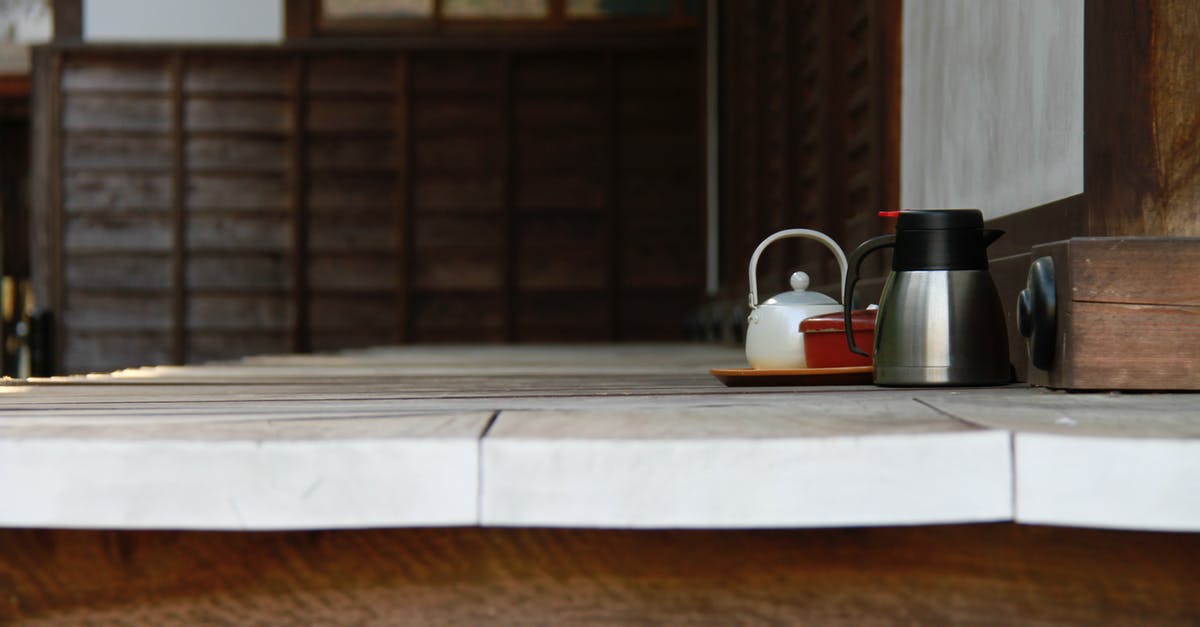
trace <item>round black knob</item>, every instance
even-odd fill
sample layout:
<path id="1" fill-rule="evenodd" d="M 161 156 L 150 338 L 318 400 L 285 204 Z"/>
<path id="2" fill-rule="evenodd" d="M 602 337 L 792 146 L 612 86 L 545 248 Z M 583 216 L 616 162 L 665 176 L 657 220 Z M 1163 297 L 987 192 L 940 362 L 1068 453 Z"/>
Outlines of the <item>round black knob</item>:
<path id="1" fill-rule="evenodd" d="M 1041 257 L 1033 261 L 1028 274 L 1026 288 L 1020 293 L 1017 305 L 1017 320 L 1019 333 L 1025 337 L 1031 364 L 1041 370 L 1049 370 L 1053 363 L 1057 334 L 1057 304 L 1054 268 L 1054 263 L 1052 257 Z"/>

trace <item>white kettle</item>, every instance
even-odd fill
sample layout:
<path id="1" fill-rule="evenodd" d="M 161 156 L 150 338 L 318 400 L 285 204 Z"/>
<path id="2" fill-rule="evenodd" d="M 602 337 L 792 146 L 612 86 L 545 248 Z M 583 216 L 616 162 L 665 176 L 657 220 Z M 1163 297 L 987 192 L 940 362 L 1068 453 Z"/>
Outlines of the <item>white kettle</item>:
<path id="1" fill-rule="evenodd" d="M 798 369 L 806 367 L 803 333 L 799 329 L 801 322 L 810 317 L 842 311 L 844 307 L 839 302 L 822 293 L 807 291 L 810 277 L 804 272 L 794 272 L 790 279 L 792 291 L 779 294 L 761 303 L 758 299 L 756 270 L 759 257 L 768 245 L 780 239 L 797 237 L 818 240 L 835 254 L 841 273 L 840 285 L 844 286 L 847 272 L 847 262 L 843 251 L 831 238 L 820 232 L 807 229 L 787 229 L 773 234 L 762 241 L 751 256 L 749 267 L 749 304 L 751 311 L 748 318 L 745 353 L 750 366 L 755 369 Z"/>

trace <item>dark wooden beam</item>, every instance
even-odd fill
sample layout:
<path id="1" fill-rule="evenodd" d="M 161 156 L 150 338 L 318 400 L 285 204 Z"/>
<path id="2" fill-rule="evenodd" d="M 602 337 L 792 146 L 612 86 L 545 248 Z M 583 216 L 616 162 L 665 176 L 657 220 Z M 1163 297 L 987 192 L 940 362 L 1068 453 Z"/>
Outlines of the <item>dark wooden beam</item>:
<path id="1" fill-rule="evenodd" d="M 83 0 L 53 0 L 52 7 L 54 25 L 53 40 L 57 42 L 77 42 L 82 40 L 83 21 L 82 8 Z"/>
<path id="2" fill-rule="evenodd" d="M 876 139 L 872 156 L 874 201 L 872 211 L 894 211 L 899 209 L 900 183 L 900 155 L 902 50 L 901 33 L 903 20 L 901 0 L 870 0 L 874 3 L 872 9 L 873 33 L 871 68 L 873 87 L 873 110 Z"/>
<path id="3" fill-rule="evenodd" d="M 516 93 L 516 56 L 510 52 L 503 56 L 501 107 L 503 113 L 502 130 L 504 151 L 502 159 L 503 183 L 503 212 L 504 244 L 506 255 L 502 293 L 503 311 L 503 336 L 507 342 L 518 341 L 518 319 L 520 312 L 518 282 L 518 266 L 520 262 L 517 203 L 519 174 L 518 163 Z"/>
<path id="4" fill-rule="evenodd" d="M 1200 614 L 1200 581 L 1194 575 L 1200 559 L 1200 534 L 1132 532 L 993 524 L 885 528 L 731 531 L 632 531 L 474 528 L 272 532 L 0 530 L 1 622 L 37 621 L 106 624 L 242 623 L 249 616 L 270 616 L 272 622 L 506 625 L 537 623 L 574 624 L 960 624 L 1192 624 Z"/>
<path id="5" fill-rule="evenodd" d="M 413 143 L 411 129 L 412 108 L 411 53 L 397 53 L 395 63 L 394 92 L 395 110 L 393 147 L 395 154 L 398 185 L 395 224 L 396 259 L 395 326 L 395 342 L 400 343 L 410 341 L 413 336 L 412 322 L 412 266 L 414 255 L 413 216 Z"/>
<path id="6" fill-rule="evenodd" d="M 316 35 L 319 16 L 319 0 L 284 0 L 285 14 L 285 37 L 289 42 L 308 39 Z"/>
<path id="7" fill-rule="evenodd" d="M 292 335 L 292 351 L 302 353 L 311 351 L 310 296 L 308 275 L 309 269 L 308 145 L 307 120 L 308 101 L 307 86 L 308 65 L 306 55 L 297 55 L 293 65 L 289 97 L 292 122 L 292 129 L 289 148 L 289 177 L 292 231 L 291 237 L 292 309 L 293 324 Z"/>
<path id="8" fill-rule="evenodd" d="M 1089 218 L 1088 235 L 1200 235 L 1200 136 L 1200 11 L 1200 4 L 1189 0 L 1107 0 L 1084 4 L 1084 193 L 1087 199 Z"/>
<path id="9" fill-rule="evenodd" d="M 622 227 L 620 195 L 621 184 L 620 147 L 620 55 L 614 51 L 607 51 L 604 56 L 606 108 L 605 112 L 606 130 L 605 147 L 607 151 L 605 162 L 605 210 L 606 218 L 608 266 L 606 272 L 606 280 L 608 291 L 609 340 L 620 341 L 622 333 L 621 312 L 622 290 L 622 262 L 621 257 Z"/>
<path id="10" fill-rule="evenodd" d="M 172 251 L 171 262 L 172 289 L 171 298 L 171 358 L 174 364 L 187 363 L 187 265 L 186 164 L 185 107 L 183 93 L 183 78 L 185 59 L 183 54 L 175 53 L 170 56 L 171 156 Z"/>

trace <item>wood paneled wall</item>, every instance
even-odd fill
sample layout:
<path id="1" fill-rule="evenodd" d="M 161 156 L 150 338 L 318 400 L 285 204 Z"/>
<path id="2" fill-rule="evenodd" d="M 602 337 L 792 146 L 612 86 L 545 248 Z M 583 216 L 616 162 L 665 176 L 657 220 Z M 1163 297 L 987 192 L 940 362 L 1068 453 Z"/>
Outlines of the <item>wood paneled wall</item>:
<path id="1" fill-rule="evenodd" d="M 870 235 L 882 233 L 891 225 L 875 216 L 878 211 L 897 209 L 898 197 L 900 6 L 899 0 L 854 0 L 840 3 L 815 0 L 751 0 L 722 4 L 721 77 L 722 116 L 722 295 L 740 302 L 747 292 L 746 263 L 760 240 L 783 228 L 812 228 L 832 236 L 847 252 Z M 836 296 L 837 265 L 828 251 L 817 243 L 786 241 L 769 248 L 760 261 L 760 284 L 763 297 L 787 289 L 787 278 L 794 270 L 804 270 Z M 877 254 L 864 267 L 864 273 L 878 273 L 885 266 Z"/>
<path id="2" fill-rule="evenodd" d="M 61 371 L 103 370 L 139 364 L 195 362 L 255 353 L 330 349 L 396 342 L 681 339 L 684 314 L 699 302 L 704 276 L 698 55 L 693 45 L 657 45 L 648 48 L 442 50 L 110 49 L 82 46 L 46 51 L 40 63 L 51 76 L 43 105 L 52 112 L 42 169 L 44 193 L 36 227 L 50 244 L 39 256 L 53 268 L 37 287 L 40 301 L 58 312 Z"/>

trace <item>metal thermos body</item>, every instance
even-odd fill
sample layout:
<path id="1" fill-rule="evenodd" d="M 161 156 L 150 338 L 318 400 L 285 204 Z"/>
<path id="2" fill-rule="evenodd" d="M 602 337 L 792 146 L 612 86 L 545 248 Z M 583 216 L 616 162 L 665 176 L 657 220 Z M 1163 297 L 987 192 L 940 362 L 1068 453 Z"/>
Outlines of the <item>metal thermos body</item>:
<path id="1" fill-rule="evenodd" d="M 884 286 L 876 321 L 874 354 L 875 382 L 881 385 L 996 385 L 1011 382 L 1011 373 L 1003 312 L 995 284 L 986 270 L 954 270 L 950 271 L 904 271 L 891 273 Z"/>
<path id="2" fill-rule="evenodd" d="M 851 255 L 845 289 L 844 315 L 849 329 L 852 293 L 865 256 L 884 248 L 893 248 L 892 269 L 885 283 L 878 308 L 874 340 L 874 383 L 897 386 L 948 385 L 999 385 L 1012 381 L 1005 321 L 998 292 L 988 270 L 987 247 L 1004 233 L 984 226 L 980 210 L 907 210 L 899 212 L 895 235 L 881 235 L 864 242 Z M 855 345 L 852 334 L 846 333 L 850 350 L 864 356 L 866 352 Z"/>

